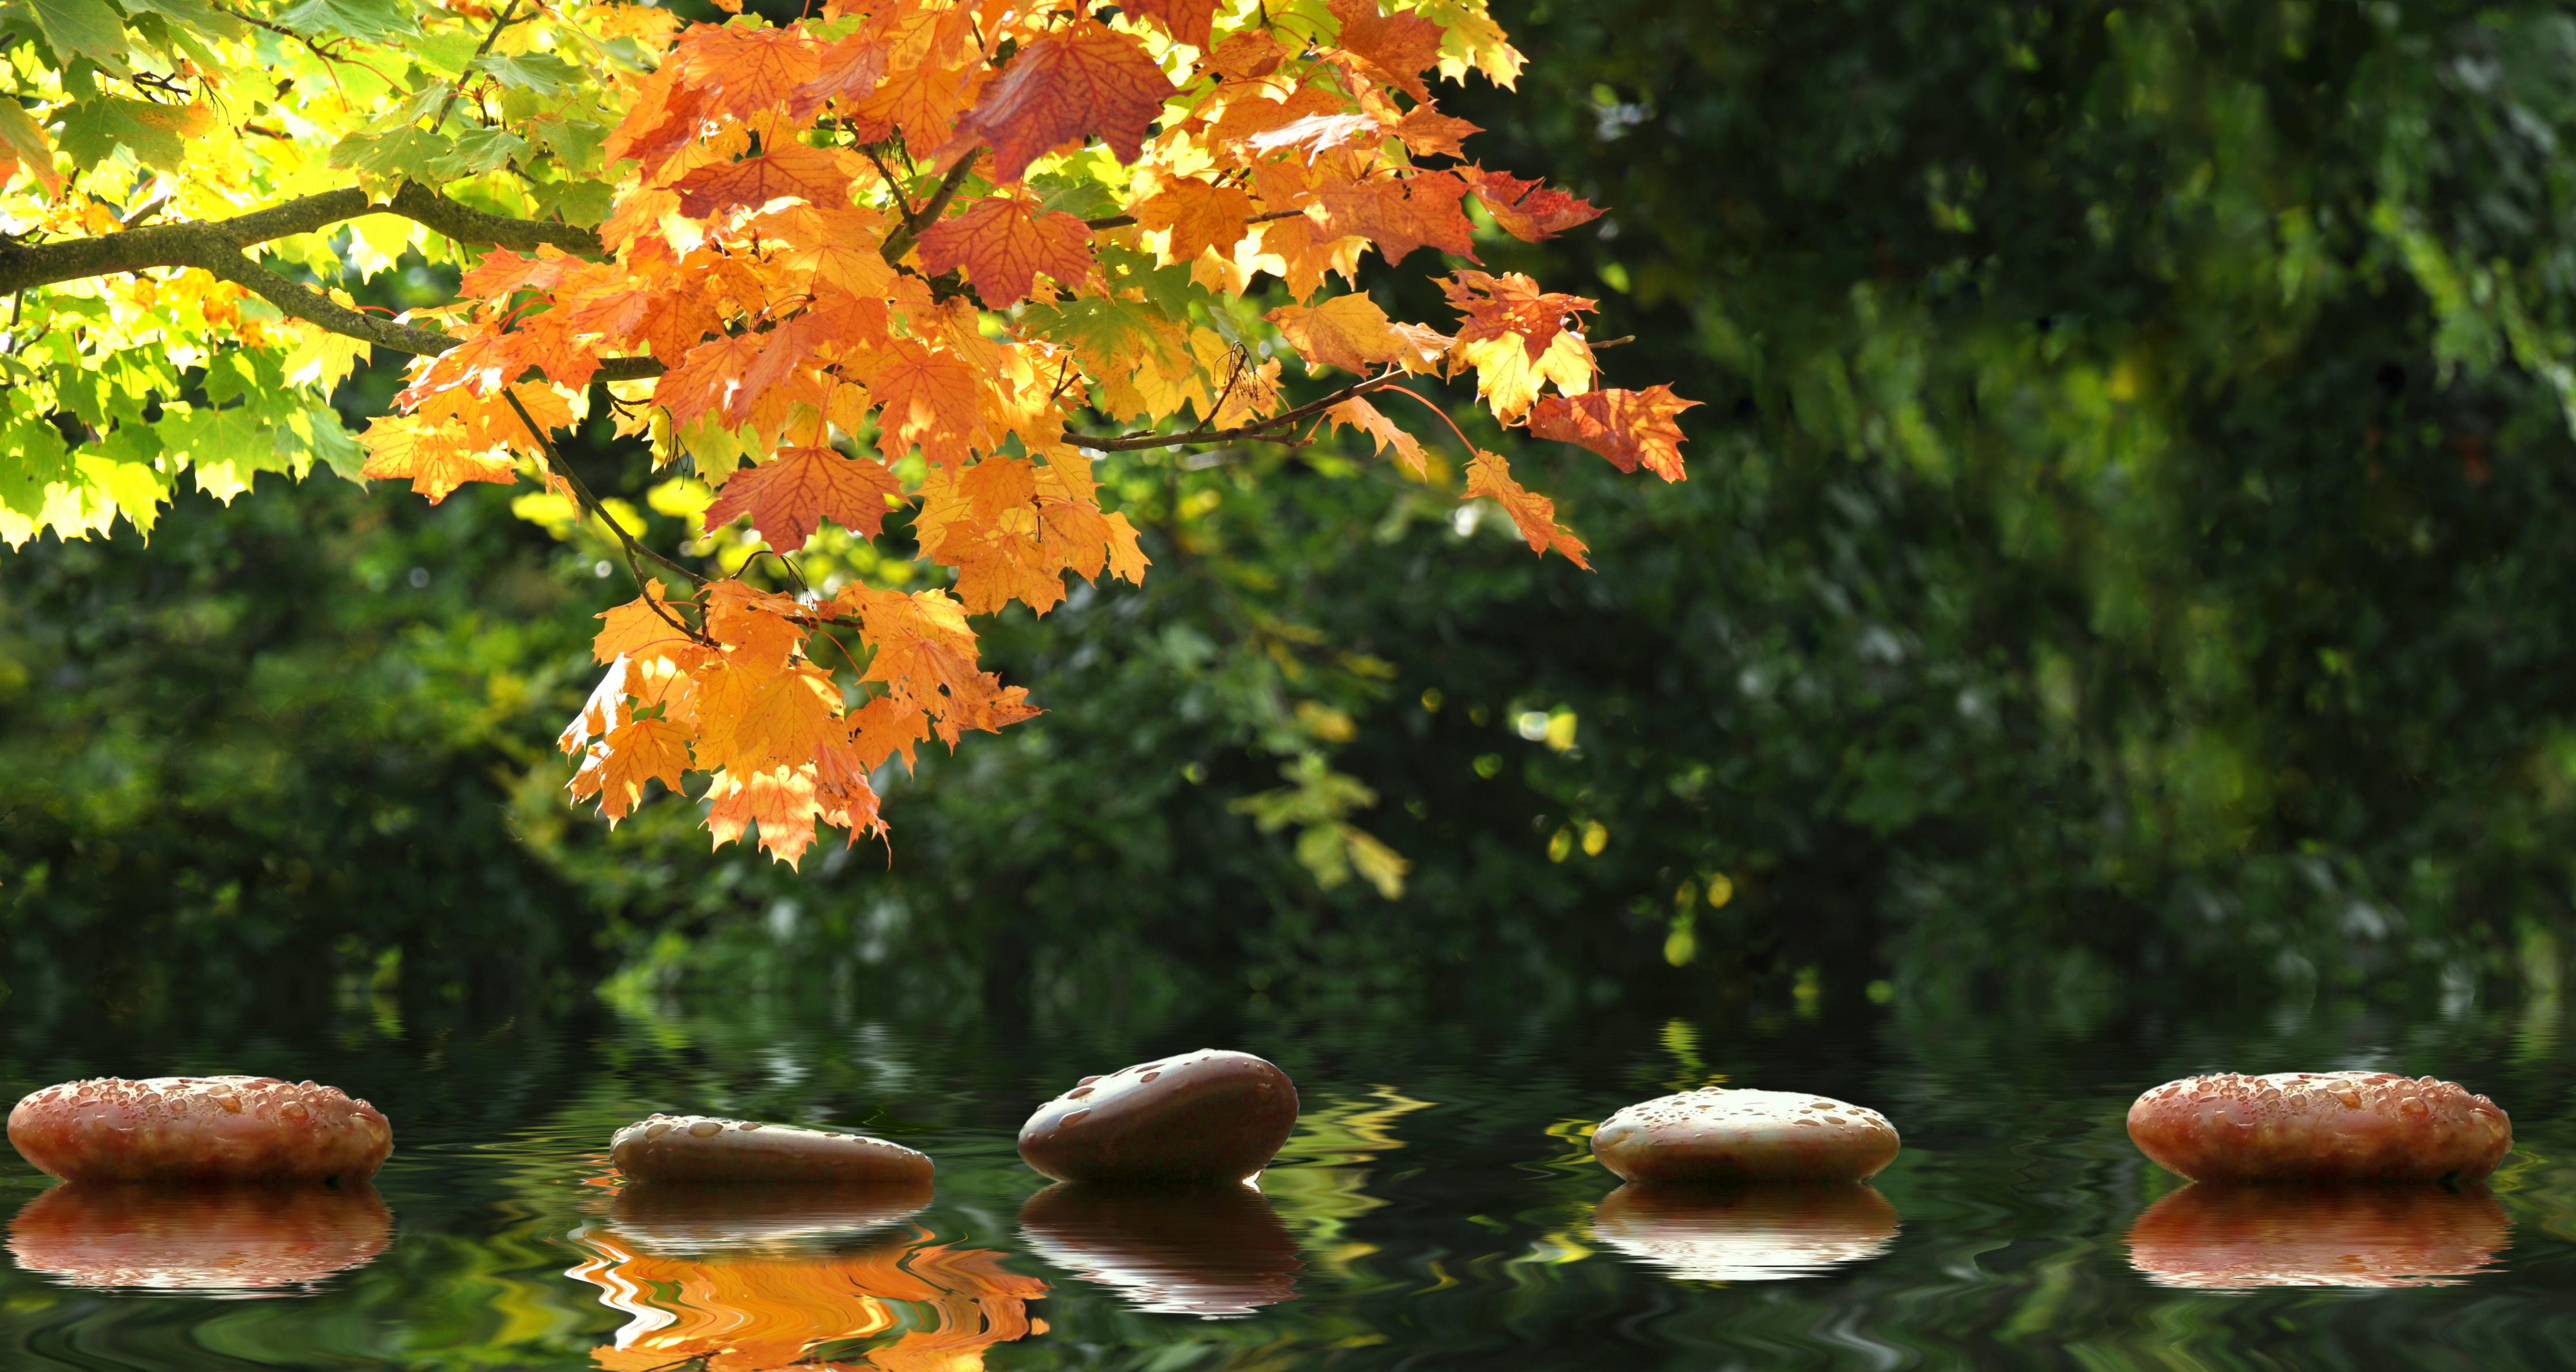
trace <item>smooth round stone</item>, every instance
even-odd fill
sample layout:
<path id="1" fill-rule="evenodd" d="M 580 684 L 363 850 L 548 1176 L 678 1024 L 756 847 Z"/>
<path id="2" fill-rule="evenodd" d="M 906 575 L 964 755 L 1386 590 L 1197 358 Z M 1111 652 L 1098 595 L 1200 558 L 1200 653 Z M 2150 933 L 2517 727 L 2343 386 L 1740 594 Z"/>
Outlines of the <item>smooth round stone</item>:
<path id="1" fill-rule="evenodd" d="M 1032 1114 L 1018 1135 L 1019 1154 L 1035 1170 L 1061 1181 L 1157 1181 L 1236 1182 L 1257 1174 L 1284 1144 L 1296 1122 L 1298 1097 L 1287 1075 L 1268 1061 L 1239 1051 L 1203 1050 L 1132 1066 L 1082 1081 Z"/>
<path id="2" fill-rule="evenodd" d="M 1235 1315 L 1294 1299 L 1302 1262 L 1297 1244 L 1258 1190 L 1242 1184 L 1150 1188 L 1064 1181 L 1037 1192 L 1024 1204 L 1019 1217 L 1023 1238 L 1034 1255 L 1118 1291 L 1137 1310 L 1208 1317 Z"/>
<path id="3" fill-rule="evenodd" d="M 2456 1191 L 2432 1183 L 2239 1186 L 2194 1183 L 2155 1202 L 2136 1222 L 2129 1237 L 2131 1265 L 2161 1286 L 2202 1289 L 2289 1287 L 2375 1288 L 2447 1285 L 2490 1267 L 2510 1240 L 2510 1221 L 2495 1197 L 2482 1186 Z"/>
<path id="4" fill-rule="evenodd" d="M 610 1206 L 611 1224 L 640 1251 L 665 1254 L 720 1253 L 743 1251 L 834 1251 L 845 1241 L 902 1220 L 930 1205 L 934 1189 L 926 1176 L 916 1180 L 867 1183 L 778 1182 L 757 1186 L 669 1181 L 636 1182 L 620 1189 Z"/>
<path id="5" fill-rule="evenodd" d="M 894 1143 L 851 1133 L 689 1115 L 654 1115 L 615 1132 L 609 1155 L 620 1172 L 640 1182 L 778 1182 L 929 1185 L 935 1169 L 929 1156 Z"/>
<path id="6" fill-rule="evenodd" d="M 2205 1182 L 2475 1180 L 2489 1175 L 2511 1147 L 2511 1125 L 2504 1110 L 2453 1083 L 2373 1071 L 2244 1076 L 2230 1073 L 2176 1080 L 2141 1094 L 2129 1110 L 2126 1127 L 2137 1146 L 2156 1163 L 2184 1177 Z"/>
<path id="7" fill-rule="evenodd" d="M 1603 1122 L 1591 1138 L 1595 1158 L 1626 1181 L 1728 1183 L 1753 1181 L 1856 1182 L 1875 1174 L 1897 1155 L 1901 1143 L 1895 1128 L 1878 1112 L 1824 1097 L 1803 1093 L 1709 1087 L 1625 1106 Z"/>
<path id="8" fill-rule="evenodd" d="M 21 1098 L 8 1117 L 9 1140 L 31 1165 L 70 1181 L 196 1183 L 363 1180 L 373 1175 L 393 1149 L 390 1125 L 372 1106 L 331 1087 L 249 1076 L 90 1079 L 50 1086 Z"/>
<path id="9" fill-rule="evenodd" d="M 250 1292 L 304 1286 L 366 1263 L 385 1250 L 392 1233 L 391 1215 L 371 1187 L 362 1181 L 343 1185 L 163 1186 L 72 1181 L 49 1190 L 21 1209 L 10 1224 L 8 1249 L 20 1267 L 83 1287 Z"/>
<path id="10" fill-rule="evenodd" d="M 1595 1209 L 1591 1233 L 1602 1244 L 1684 1279 L 1708 1281 L 1780 1280 L 1819 1275 L 1834 1268 L 1880 1256 L 1889 1250 L 1901 1226 L 1897 1210 L 1881 1193 L 1865 1184 L 1847 1182 L 1718 1188 L 1674 1183 L 1629 1183 L 1612 1192 Z"/>

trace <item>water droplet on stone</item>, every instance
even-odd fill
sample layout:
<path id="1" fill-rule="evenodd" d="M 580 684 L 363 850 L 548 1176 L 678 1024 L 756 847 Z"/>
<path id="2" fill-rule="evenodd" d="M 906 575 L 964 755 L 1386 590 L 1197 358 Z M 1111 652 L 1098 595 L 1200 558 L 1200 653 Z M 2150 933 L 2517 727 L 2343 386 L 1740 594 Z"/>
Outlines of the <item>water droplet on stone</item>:
<path id="1" fill-rule="evenodd" d="M 723 1126 L 719 1121 L 703 1119 L 694 1122 L 688 1126 L 688 1132 L 695 1137 L 711 1137 L 720 1132 Z"/>

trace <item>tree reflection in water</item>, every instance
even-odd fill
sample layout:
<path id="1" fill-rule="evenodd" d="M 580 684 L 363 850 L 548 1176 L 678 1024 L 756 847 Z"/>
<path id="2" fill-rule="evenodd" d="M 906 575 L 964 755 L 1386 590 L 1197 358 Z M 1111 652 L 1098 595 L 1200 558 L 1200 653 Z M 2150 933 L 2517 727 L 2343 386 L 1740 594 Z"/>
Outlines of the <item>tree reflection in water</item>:
<path id="1" fill-rule="evenodd" d="M 600 1289 L 603 1303 L 632 1317 L 610 1345 L 594 1350 L 595 1363 L 611 1372 L 701 1368 L 706 1372 L 767 1372 L 771 1369 L 878 1369 L 888 1372 L 972 1372 L 989 1346 L 1045 1330 L 1025 1306 L 1047 1292 L 1044 1281 L 1004 1270 L 999 1252 L 930 1242 L 928 1230 L 866 1235 L 926 1205 L 930 1194 L 873 1189 L 736 1186 L 627 1188 L 614 1201 L 608 1223 L 578 1231 L 573 1238 L 591 1257 L 567 1273 Z"/>
<path id="2" fill-rule="evenodd" d="M 1800 1184 L 1706 1188 L 1667 1184 L 1629 1183 L 1608 1194 L 1594 1210 L 1592 1233 L 1604 1245 L 1684 1279 L 1708 1281 L 1778 1280 L 1811 1276 L 1887 1253 L 1901 1225 L 1897 1210 L 1878 1190 L 1863 1184 Z"/>
<path id="3" fill-rule="evenodd" d="M 2435 1184 L 2224 1186 L 2193 1184 L 2160 1199 L 2139 1216 L 2129 1235 L 2131 1264 L 2158 1285 L 2183 1288 L 2340 1287 L 2368 1288 L 2449 1285 L 2489 1267 L 2510 1241 L 2511 1222 L 2493 1194 L 2481 1186 L 2455 1191 Z"/>
<path id="4" fill-rule="evenodd" d="M 391 1217 L 380 1197 L 368 1184 L 207 1187 L 156 1187 L 132 1184 L 63 1183 L 23 1206 L 10 1225 L 8 1248 L 20 1267 L 78 1287 L 183 1290 L 198 1294 L 249 1296 L 309 1293 L 322 1278 L 370 1263 L 391 1239 Z"/>

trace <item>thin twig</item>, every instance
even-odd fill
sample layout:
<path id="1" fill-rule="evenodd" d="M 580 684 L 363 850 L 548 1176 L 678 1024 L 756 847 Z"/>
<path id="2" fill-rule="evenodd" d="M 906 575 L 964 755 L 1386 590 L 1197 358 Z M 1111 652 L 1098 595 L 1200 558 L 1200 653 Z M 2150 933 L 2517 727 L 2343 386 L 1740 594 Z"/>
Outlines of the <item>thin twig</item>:
<path id="1" fill-rule="evenodd" d="M 875 167 L 886 184 L 903 219 L 908 223 L 914 217 L 914 208 L 904 193 L 902 183 L 881 157 L 873 146 L 863 146 L 859 149 Z"/>
<path id="2" fill-rule="evenodd" d="M 511 25 L 520 0 L 511 0 L 500 13 L 474 53 L 442 102 L 430 127 L 433 133 L 443 127 L 446 118 L 462 94 L 473 64 L 487 54 L 503 30 Z"/>
<path id="3" fill-rule="evenodd" d="M 1123 214 L 1085 221 L 1086 227 L 1095 231 L 1128 226 L 1138 223 L 1134 216 Z M 1300 208 L 1265 212 L 1248 217 L 1244 222 L 1248 226 L 1272 221 L 1305 216 L 1305 211 Z"/>
<path id="4" fill-rule="evenodd" d="M 1284 442 L 1271 430 L 1294 427 L 1296 423 L 1399 378 L 1405 373 L 1393 370 L 1339 389 L 1321 398 L 1272 417 L 1246 425 L 1221 430 L 1208 427 L 1205 423 L 1194 429 L 1175 433 L 1110 436 L 1069 435 L 1070 442 L 1099 451 L 1118 452 L 1195 444 L 1240 441 Z"/>
<path id="5" fill-rule="evenodd" d="M 1452 431 L 1471 455 L 1481 451 L 1464 433 L 1447 412 L 1410 389 L 1399 385 L 1386 388 L 1413 399 L 1440 418 Z"/>
<path id="6" fill-rule="evenodd" d="M 571 490 L 584 512 L 600 520 L 619 540 L 631 574 L 647 603 L 667 623 L 696 642 L 712 646 L 712 641 L 702 632 L 680 621 L 651 593 L 637 555 L 647 556 L 703 588 L 708 578 L 646 546 L 630 535 L 572 470 L 545 429 L 539 425 L 514 392 L 504 386 L 503 397 L 539 444 L 549 468 Z"/>

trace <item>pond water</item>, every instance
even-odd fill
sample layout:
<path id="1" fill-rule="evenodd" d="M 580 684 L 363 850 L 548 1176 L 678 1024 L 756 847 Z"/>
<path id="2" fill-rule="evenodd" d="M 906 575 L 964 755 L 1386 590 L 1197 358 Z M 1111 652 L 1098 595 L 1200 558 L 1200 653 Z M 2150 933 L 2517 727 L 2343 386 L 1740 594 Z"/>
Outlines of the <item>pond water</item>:
<path id="1" fill-rule="evenodd" d="M 1227 1020 L 1125 1024 L 1114 1004 L 1050 1030 L 871 1018 L 862 1005 L 802 1013 L 457 1017 L 430 1028 L 362 1014 L 309 1035 L 246 1029 L 179 1043 L 104 1022 L 78 1042 L 12 1043 L 6 1091 L 80 1075 L 250 1071 L 344 1083 L 393 1117 L 399 1146 L 371 1196 L 126 1208 L 70 1203 L 14 1158 L 0 1190 L 14 1260 L 0 1276 L 0 1364 L 12 1368 L 463 1368 L 752 1369 L 1666 1367 L 2553 1367 L 2576 1345 L 2576 1180 L 2560 1007 L 2544 1002 L 2410 1017 L 2356 1008 L 2278 1007 L 2223 1029 L 2152 1017 L 2075 1031 L 2047 1016 L 1942 1018 L 1885 1006 L 1804 1018 L 1794 1009 L 1481 1025 L 1428 1014 L 1285 1015 L 1249 1006 Z M 2195 1071 L 2350 1067 L 2458 1077 L 2514 1113 L 2518 1147 L 2488 1192 L 2305 1193 L 2211 1204 L 2139 1158 L 2121 1126 L 2140 1088 Z M 1051 1190 L 1012 1153 L 1018 1121 L 1078 1076 L 1211 1042 L 1270 1055 L 1300 1082 L 1302 1125 L 1256 1195 L 1175 1200 Z M 1901 1158 L 1868 1191 L 1750 1195 L 1678 1207 L 1639 1203 L 1587 1159 L 1587 1125 L 1630 1099 L 1716 1082 L 1820 1091 L 1883 1108 L 1906 1135 Z M 910 1216 L 797 1193 L 646 1204 L 603 1183 L 609 1132 L 655 1109 L 859 1126 L 931 1152 L 941 1167 L 935 1198 Z M 232 1289 L 147 1289 L 100 1282 L 185 1279 Z"/>

